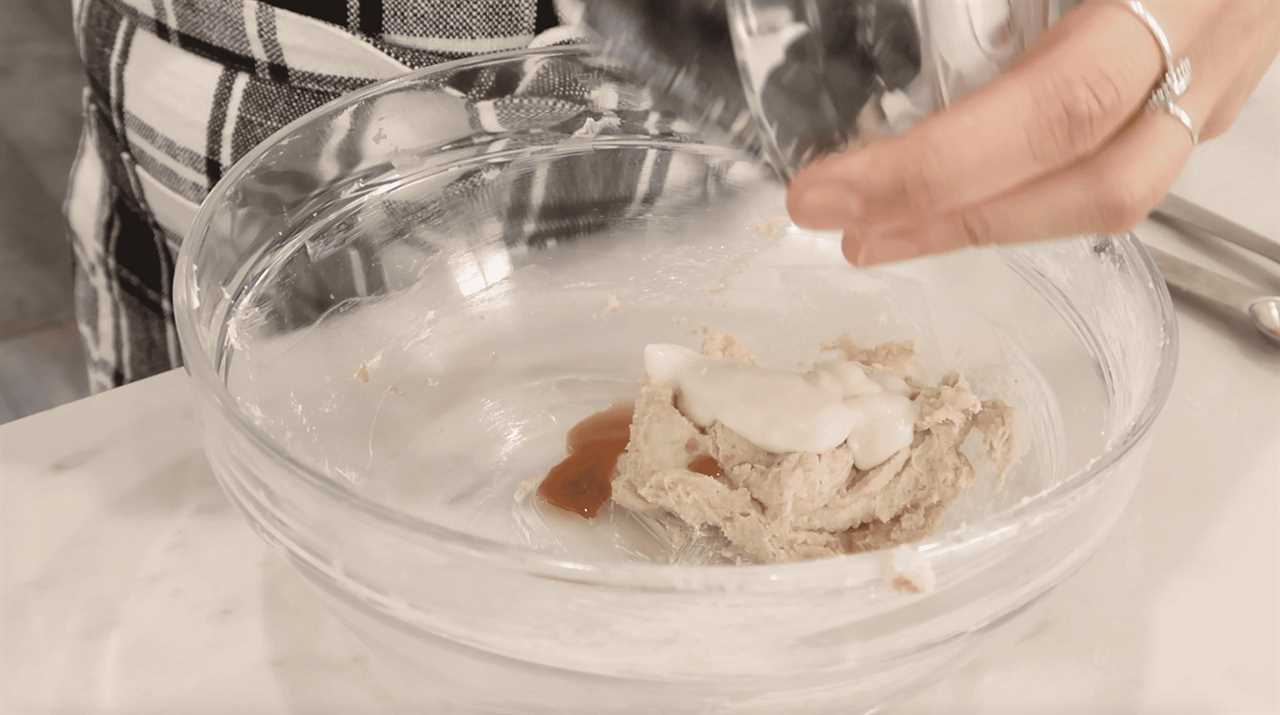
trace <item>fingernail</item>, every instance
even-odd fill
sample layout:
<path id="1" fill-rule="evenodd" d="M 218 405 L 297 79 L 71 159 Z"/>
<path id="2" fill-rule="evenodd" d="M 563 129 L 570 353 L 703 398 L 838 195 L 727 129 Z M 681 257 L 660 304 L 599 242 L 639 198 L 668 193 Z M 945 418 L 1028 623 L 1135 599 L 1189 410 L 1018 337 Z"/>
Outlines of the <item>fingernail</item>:
<path id="1" fill-rule="evenodd" d="M 792 212 L 797 223 L 811 228 L 826 229 L 840 228 L 850 223 L 861 214 L 861 203 L 857 196 L 847 190 L 831 188 L 813 188 L 801 194 L 798 198 Z"/>
<path id="2" fill-rule="evenodd" d="M 920 255 L 920 248 L 914 243 L 906 240 L 890 239 L 875 239 L 862 244 L 857 257 L 857 264 L 861 266 L 868 266 L 906 260 Z"/>

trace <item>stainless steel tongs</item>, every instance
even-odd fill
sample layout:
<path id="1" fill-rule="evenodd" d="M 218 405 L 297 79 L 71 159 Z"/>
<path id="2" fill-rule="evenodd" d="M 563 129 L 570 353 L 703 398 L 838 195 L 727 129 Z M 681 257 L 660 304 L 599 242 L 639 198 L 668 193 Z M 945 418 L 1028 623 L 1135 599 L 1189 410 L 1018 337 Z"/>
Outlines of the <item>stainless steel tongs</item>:
<path id="1" fill-rule="evenodd" d="M 1259 291 L 1213 271 L 1172 255 L 1148 244 L 1148 248 L 1171 288 L 1193 295 L 1229 313 L 1243 313 L 1260 333 L 1273 343 L 1280 345 L 1280 296 L 1262 295 Z M 1168 194 L 1151 214 L 1152 219 L 1187 233 L 1213 236 L 1271 260 L 1280 267 L 1280 244 L 1174 194 Z"/>

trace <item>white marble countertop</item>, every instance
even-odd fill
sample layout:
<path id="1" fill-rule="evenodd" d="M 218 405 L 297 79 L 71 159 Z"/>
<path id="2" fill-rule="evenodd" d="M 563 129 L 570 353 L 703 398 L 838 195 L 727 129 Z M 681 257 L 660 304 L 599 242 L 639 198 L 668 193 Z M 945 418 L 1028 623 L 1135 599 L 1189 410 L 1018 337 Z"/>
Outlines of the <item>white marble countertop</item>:
<path id="1" fill-rule="evenodd" d="M 353 640 L 243 522 L 220 493 L 202 456 L 186 376 L 175 372 L 0 427 L 0 713 L 295 713 L 309 715 L 385 712 L 392 706 L 371 677 Z M 1159 421 L 1146 474 L 1126 514 L 1099 554 L 1044 602 L 1027 632 L 994 648 L 891 713 L 1275 713 L 1277 708 L 1280 519 L 1277 513 L 1280 472 L 1280 354 L 1253 335 L 1228 329 L 1192 306 L 1179 306 L 1182 332 L 1181 362 L 1171 400 Z M 1273 237 L 1280 236 L 1280 72 L 1275 66 L 1232 134 L 1199 150 L 1176 190 Z M 1280 272 L 1232 251 L 1220 251 L 1213 264 L 1279 294 Z M 1186 255 L 1192 246 L 1158 227 L 1143 226 L 1139 235 Z"/>

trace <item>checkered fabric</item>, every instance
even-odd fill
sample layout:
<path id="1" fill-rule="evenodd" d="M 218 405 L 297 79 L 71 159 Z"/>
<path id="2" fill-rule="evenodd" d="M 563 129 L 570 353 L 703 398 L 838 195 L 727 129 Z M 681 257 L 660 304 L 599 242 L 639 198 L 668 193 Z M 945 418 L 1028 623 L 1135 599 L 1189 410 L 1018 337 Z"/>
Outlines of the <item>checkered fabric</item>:
<path id="1" fill-rule="evenodd" d="M 65 207 L 74 248 L 77 318 L 86 349 L 91 386 L 97 392 L 177 366 L 182 362 L 173 321 L 171 290 L 175 255 L 202 199 L 232 163 L 283 125 L 352 89 L 423 66 L 478 53 L 571 40 L 574 32 L 555 24 L 574 11 L 567 1 L 557 8 L 548 0 L 140 0 L 74 0 L 77 39 L 87 73 L 83 133 Z M 474 120 L 485 129 L 518 124 L 531 113 L 561 112 L 570 120 L 582 103 L 571 87 L 559 87 L 553 74 L 534 79 L 542 99 L 526 102 L 493 100 L 487 94 L 499 78 L 479 72 L 462 91 L 473 100 Z M 661 188 L 661 171 L 637 156 L 636 164 L 607 179 L 620 182 L 620 205 Z M 527 208 L 531 201 L 554 201 L 559 189 L 528 187 L 536 198 L 510 203 Z M 586 180 L 599 182 L 610 169 L 602 166 Z M 563 183 L 543 176 L 548 187 Z"/>

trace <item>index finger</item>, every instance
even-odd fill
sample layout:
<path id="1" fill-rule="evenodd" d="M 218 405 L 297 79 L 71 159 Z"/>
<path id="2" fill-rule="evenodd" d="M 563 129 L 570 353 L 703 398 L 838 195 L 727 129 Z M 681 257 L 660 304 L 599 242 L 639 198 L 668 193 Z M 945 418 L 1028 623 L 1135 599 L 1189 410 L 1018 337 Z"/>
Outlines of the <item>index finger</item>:
<path id="1" fill-rule="evenodd" d="M 1091 2 L 1069 13 L 1011 70 L 944 111 L 938 112 L 901 136 L 819 160 L 797 173 L 789 190 L 790 209 L 796 222 L 816 228 L 838 228 L 858 223 L 909 220 L 951 211 L 1000 193 L 1089 154 L 1113 135 L 1145 100 L 1163 69 L 1163 58 L 1147 27 L 1114 2 Z M 1185 0 L 1165 0 L 1161 7 L 1148 3 L 1160 17 L 1177 15 Z M 1164 25 L 1174 38 L 1188 34 L 1185 27 L 1179 36 L 1167 21 Z"/>

